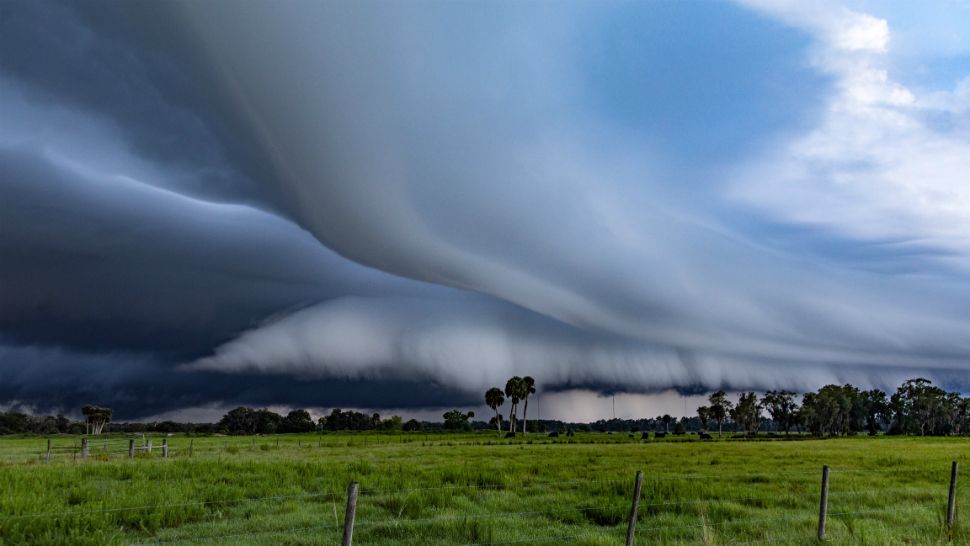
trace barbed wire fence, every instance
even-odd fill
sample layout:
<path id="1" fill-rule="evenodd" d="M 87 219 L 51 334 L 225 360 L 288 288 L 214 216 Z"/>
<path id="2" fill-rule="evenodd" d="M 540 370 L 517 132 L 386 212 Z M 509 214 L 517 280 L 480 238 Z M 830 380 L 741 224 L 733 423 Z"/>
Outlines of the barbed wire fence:
<path id="1" fill-rule="evenodd" d="M 408 532 L 418 526 L 464 525 L 477 521 L 505 522 L 510 518 L 551 518 L 559 522 L 562 515 L 627 514 L 627 518 L 608 517 L 610 524 L 578 529 L 565 525 L 562 533 L 492 538 L 470 542 L 452 542 L 456 546 L 566 542 L 595 538 L 617 544 L 662 544 L 700 538 L 702 543 L 714 543 L 706 537 L 719 531 L 722 535 L 741 525 L 750 528 L 732 541 L 717 543 L 735 545 L 778 542 L 784 532 L 819 541 L 834 539 L 829 523 L 871 518 L 926 517 L 927 507 L 915 502 L 887 507 L 860 509 L 864 499 L 875 494 L 883 497 L 913 493 L 913 487 L 889 488 L 880 486 L 888 475 L 899 476 L 914 469 L 831 468 L 827 464 L 820 470 L 802 470 L 765 473 L 651 475 L 646 486 L 659 490 L 663 484 L 696 480 L 715 481 L 745 480 L 749 484 L 789 483 L 805 487 L 813 475 L 820 478 L 818 485 L 799 492 L 799 499 L 781 515 L 768 517 L 729 517 L 709 521 L 706 514 L 699 523 L 674 523 L 663 520 L 662 515 L 674 507 L 709 506 L 720 503 L 749 504 L 778 500 L 778 494 L 732 495 L 709 495 L 641 503 L 645 474 L 638 470 L 632 479 L 582 479 L 503 484 L 476 483 L 396 488 L 362 488 L 358 482 L 350 482 L 347 491 L 315 491 L 292 495 L 277 495 L 93 509 L 10 514 L 0 514 L 0 530 L 14 522 L 32 519 L 61 520 L 97 514 L 116 514 L 128 512 L 151 512 L 190 507 L 208 508 L 223 505 L 288 501 L 331 502 L 334 512 L 334 522 L 309 521 L 290 526 L 185 535 L 157 534 L 145 537 L 135 544 L 191 544 L 299 534 L 353 546 L 355 530 L 363 533 L 361 544 L 381 544 L 370 537 L 387 537 L 390 531 Z M 466 495 L 469 490 L 487 494 L 499 490 L 537 490 L 555 492 L 585 490 L 595 486 L 611 486 L 613 493 L 606 503 L 559 506 L 546 509 L 468 512 L 439 514 L 422 517 L 357 517 L 357 507 L 377 508 L 388 498 L 432 492 Z M 951 462 L 948 484 L 941 473 L 932 477 L 941 487 L 926 489 L 922 503 L 941 516 L 943 531 L 951 536 L 956 525 L 958 461 Z M 151 439 L 128 438 L 79 443 L 71 449 L 108 453 L 152 453 Z M 879 483 L 870 480 L 859 487 L 857 481 L 870 475 L 880 477 Z M 343 524 L 339 521 L 336 502 L 344 504 Z M 751 528 L 764 530 L 752 538 Z M 163 439 L 164 456 L 170 455 Z M 49 445 L 48 455 L 59 446 Z"/>
<path id="2" fill-rule="evenodd" d="M 156 433 L 117 433 L 113 432 L 96 435 L 74 436 L 54 436 L 49 441 L 52 445 L 51 458 L 47 454 L 47 449 L 25 447 L 0 450 L 0 462 L 31 462 L 62 459 L 66 458 L 72 460 L 82 459 L 83 438 L 87 438 L 89 449 L 87 454 L 92 456 L 123 455 L 127 453 L 124 442 L 135 438 L 136 454 L 147 450 L 147 444 L 154 438 L 154 455 L 161 455 L 159 442 L 166 437 L 177 437 L 181 440 L 187 438 L 176 434 Z M 454 439 L 431 433 L 409 434 L 385 438 L 362 437 L 327 441 L 324 434 L 315 440 L 303 439 L 287 439 L 281 440 L 273 435 L 265 436 L 259 435 L 250 437 L 251 448 L 265 450 L 287 448 L 308 448 L 312 447 L 335 449 L 350 447 L 386 446 L 401 444 L 418 444 L 422 446 L 478 446 L 513 445 L 503 439 L 471 440 Z M 535 437 L 523 442 L 530 445 L 577 444 L 640 444 L 647 436 L 639 438 L 633 434 L 610 434 L 598 439 L 576 439 L 569 437 Z M 233 453 L 246 448 L 233 437 L 220 445 L 206 442 L 193 448 L 198 451 L 211 453 L 220 450 Z M 806 439 L 805 434 L 755 439 L 744 438 L 745 441 L 784 441 Z M 180 456 L 192 456 L 194 438 L 188 437 L 188 446 L 182 446 Z M 672 442 L 698 442 L 698 437 L 685 437 Z M 726 439 L 738 439 L 727 435 Z M 668 436 L 663 442 L 670 441 Z"/>

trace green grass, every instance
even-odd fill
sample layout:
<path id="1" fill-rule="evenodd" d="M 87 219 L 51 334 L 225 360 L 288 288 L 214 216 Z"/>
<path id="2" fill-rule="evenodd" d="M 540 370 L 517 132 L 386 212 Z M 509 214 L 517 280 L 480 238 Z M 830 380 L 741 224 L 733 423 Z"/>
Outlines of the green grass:
<path id="1" fill-rule="evenodd" d="M 366 545 L 513 543 L 623 544 L 635 471 L 645 472 L 636 544 L 815 544 L 821 465 L 831 465 L 828 541 L 833 544 L 970 544 L 970 518 L 958 514 L 958 529 L 949 534 L 944 525 L 950 461 L 957 460 L 969 471 L 970 440 L 959 438 L 853 438 L 821 441 L 763 442 L 638 441 L 623 435 L 581 434 L 573 438 L 497 439 L 494 434 L 346 434 L 270 437 L 192 438 L 193 457 L 188 456 L 189 437 L 169 437 L 170 459 L 160 459 L 160 438 L 154 438 L 154 452 L 129 461 L 124 443 L 112 455 L 93 442 L 89 459 L 75 461 L 69 452 L 56 452 L 51 464 L 44 463 L 45 438 L 0 438 L 0 544 L 339 544 L 348 482 L 361 482 L 354 544 Z M 970 503 L 970 475 L 958 487 L 958 503 Z M 70 445 L 78 439 L 63 436 L 54 445 Z"/>

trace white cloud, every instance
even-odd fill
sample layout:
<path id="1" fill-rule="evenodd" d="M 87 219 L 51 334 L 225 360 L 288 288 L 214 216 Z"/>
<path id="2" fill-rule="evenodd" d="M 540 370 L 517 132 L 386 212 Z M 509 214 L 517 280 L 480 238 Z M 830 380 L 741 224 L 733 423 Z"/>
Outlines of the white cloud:
<path id="1" fill-rule="evenodd" d="M 758 4 L 758 8 L 815 34 L 817 42 L 812 61 L 814 66 L 835 79 L 834 90 L 817 125 L 805 134 L 782 140 L 762 158 L 740 171 L 733 195 L 781 220 L 823 228 L 858 239 L 915 241 L 926 247 L 944 250 L 956 255 L 945 260 L 970 268 L 970 122 L 955 115 L 967 109 L 967 83 L 961 83 L 952 92 L 917 93 L 894 81 L 889 72 L 889 30 L 887 21 L 823 4 L 809 4 L 789 11 L 770 4 Z M 948 123 L 933 123 L 943 115 Z"/>
<path id="2" fill-rule="evenodd" d="M 836 26 L 832 35 L 832 41 L 835 48 L 851 51 L 861 50 L 882 52 L 886 50 L 889 40 L 889 28 L 886 20 L 876 18 L 866 14 L 846 14 L 846 18 L 840 19 L 840 24 Z"/>

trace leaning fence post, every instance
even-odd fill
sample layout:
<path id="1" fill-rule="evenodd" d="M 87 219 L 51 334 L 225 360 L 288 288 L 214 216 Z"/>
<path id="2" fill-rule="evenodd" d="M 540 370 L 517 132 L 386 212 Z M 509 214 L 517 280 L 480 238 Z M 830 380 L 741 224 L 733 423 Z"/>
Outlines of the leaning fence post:
<path id="1" fill-rule="evenodd" d="M 135 440 L 133 439 L 129 439 L 128 450 L 128 458 L 134 458 L 135 450 L 135 445 L 134 447 Z"/>
<path id="2" fill-rule="evenodd" d="M 167 459 L 168 455 L 168 447 L 167 438 L 162 440 L 162 457 Z"/>
<path id="3" fill-rule="evenodd" d="M 82 438 L 81 441 L 81 455 L 82 459 L 87 457 L 89 452 L 88 443 L 88 438 Z"/>
<path id="4" fill-rule="evenodd" d="M 956 504 L 956 490 L 958 471 L 959 465 L 957 461 L 953 461 L 951 467 L 951 472 L 946 523 L 949 529 L 953 529 L 954 525 Z"/>
<path id="5" fill-rule="evenodd" d="M 626 546 L 633 546 L 635 539 L 635 530 L 638 517 L 638 511 L 639 501 L 641 494 L 643 472 L 638 470 L 636 474 L 634 490 L 626 540 Z"/>
<path id="6" fill-rule="evenodd" d="M 829 468 L 828 464 L 823 466 L 819 514 L 818 530 L 817 537 L 819 541 L 825 541 L 825 534 L 827 510 L 827 502 L 829 483 Z"/>
<path id="7" fill-rule="evenodd" d="M 352 539 L 359 485 L 357 482 L 351 482 L 348 489 L 348 494 L 343 535 L 342 546 L 352 546 Z"/>
<path id="8" fill-rule="evenodd" d="M 48 463 L 50 462 L 52 451 L 52 444 L 51 439 L 47 439 L 47 449 L 45 458 L 45 462 Z"/>

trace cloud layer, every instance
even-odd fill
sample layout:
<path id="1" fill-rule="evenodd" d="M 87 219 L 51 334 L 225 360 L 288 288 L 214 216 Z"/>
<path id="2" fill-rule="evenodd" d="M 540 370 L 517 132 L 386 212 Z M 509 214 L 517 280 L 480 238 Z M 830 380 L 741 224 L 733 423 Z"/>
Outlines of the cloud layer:
<path id="1" fill-rule="evenodd" d="M 574 96 L 576 69 L 554 53 L 566 50 L 577 20 L 536 10 L 479 17 L 447 10 L 407 10 L 388 33 L 383 18 L 364 17 L 367 7 L 240 11 L 229 25 L 205 26 L 219 6 L 210 4 L 195 15 L 211 54 L 225 70 L 267 142 L 273 143 L 278 163 L 287 165 L 283 180 L 300 198 L 300 219 L 317 237 L 352 258 L 396 273 L 490 295 L 571 325 L 688 350 L 697 349 L 746 357 L 847 364 L 923 363 L 938 358 L 965 361 L 969 329 L 960 309 L 967 300 L 967 289 L 957 285 L 940 295 L 935 281 L 905 280 L 804 264 L 798 258 L 738 237 L 703 208 L 686 210 L 667 196 L 664 165 L 644 157 L 649 148 L 629 141 L 623 131 L 589 118 Z M 886 50 L 887 21 L 843 10 L 813 13 L 807 30 L 820 34 L 811 58 L 835 79 L 823 124 L 834 118 L 854 125 L 860 121 L 839 111 L 846 100 L 895 105 L 912 99 L 908 92 L 883 81 L 886 75 L 841 52 L 862 56 Z M 781 192 L 779 168 L 753 178 Z M 857 226 L 867 221 L 833 207 L 831 214 Z M 309 51 L 299 63 L 283 64 L 275 61 L 295 51 Z M 273 92 L 275 81 L 295 82 L 286 98 Z M 480 36 L 478 40 L 447 47 L 456 34 Z M 802 186 L 826 196 L 824 177 Z M 899 216 L 878 209 L 875 215 L 890 223 Z M 340 84 L 329 87 L 317 78 L 328 73 Z M 523 71 L 521 80 L 490 67 Z M 843 201 L 858 210 L 865 194 Z M 849 135 L 848 126 L 825 129 L 821 130 Z M 955 180 L 936 178 L 934 184 L 953 187 Z M 819 157 L 806 159 L 814 168 L 825 164 Z M 376 37 L 362 44 L 359 34 Z"/>
<path id="2" fill-rule="evenodd" d="M 511 374 L 533 374 L 545 388 L 643 392 L 721 388 L 812 388 L 835 380 L 885 387 L 918 372 L 958 386 L 970 359 L 967 171 L 967 80 L 919 88 L 894 77 L 893 21 L 836 5 L 745 2 L 718 6 L 716 19 L 689 5 L 457 5 L 184 2 L 134 9 L 86 4 L 35 3 L 12 6 L 0 26 L 0 117 L 0 343 L 0 400 L 55 406 L 38 395 L 52 385 L 66 406 L 96 395 L 122 406 L 155 388 L 174 396 L 128 410 L 142 415 L 214 402 L 344 404 L 340 389 L 361 394 L 358 406 L 464 404 Z M 44 370 L 68 369 L 72 361 L 85 372 L 53 386 Z"/>

